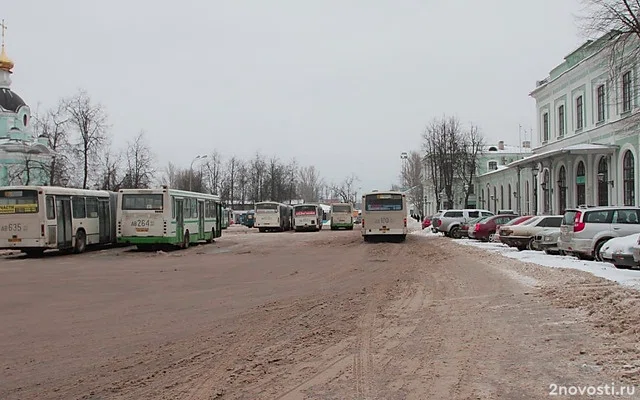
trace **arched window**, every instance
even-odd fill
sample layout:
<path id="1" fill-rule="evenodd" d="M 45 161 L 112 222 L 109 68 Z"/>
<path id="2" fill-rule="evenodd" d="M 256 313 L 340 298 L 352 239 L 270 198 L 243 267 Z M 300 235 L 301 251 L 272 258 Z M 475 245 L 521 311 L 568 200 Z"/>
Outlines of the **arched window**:
<path id="1" fill-rule="evenodd" d="M 561 166 L 558 176 L 558 192 L 559 194 L 558 199 L 559 205 L 558 203 L 559 214 L 564 214 L 567 204 L 566 194 L 567 190 L 566 179 L 566 170 L 564 166 Z"/>
<path id="2" fill-rule="evenodd" d="M 508 184 L 507 197 L 508 195 L 508 206 L 509 210 L 512 210 L 512 197 L 511 184 Z"/>
<path id="3" fill-rule="evenodd" d="M 584 162 L 580 161 L 577 166 L 576 171 L 576 206 L 586 205 L 586 184 L 585 167 Z"/>
<path id="4" fill-rule="evenodd" d="M 491 202 L 490 191 L 489 187 L 487 187 L 486 194 L 486 199 L 487 203 L 486 204 L 486 208 L 487 210 L 491 210 Z"/>
<path id="5" fill-rule="evenodd" d="M 504 209 L 504 188 L 502 184 L 500 187 L 500 208 L 503 209 Z"/>
<path id="6" fill-rule="evenodd" d="M 525 184 L 525 205 L 526 215 L 530 215 L 530 200 L 529 185 L 529 181 L 526 181 Z"/>
<path id="7" fill-rule="evenodd" d="M 600 158 L 598 165 L 597 175 L 598 183 L 598 206 L 608 206 L 608 194 L 609 196 L 608 187 L 609 183 L 608 172 L 608 165 L 607 160 L 605 156 Z"/>
<path id="8" fill-rule="evenodd" d="M 543 192 L 543 214 L 548 215 L 550 212 L 550 174 L 548 169 L 545 169 L 543 175 L 543 181 L 541 185 Z"/>
<path id="9" fill-rule="evenodd" d="M 623 180 L 624 202 L 624 206 L 635 206 L 635 170 L 634 166 L 635 162 L 633 154 L 630 150 L 627 150 L 624 155 L 623 162 Z"/>

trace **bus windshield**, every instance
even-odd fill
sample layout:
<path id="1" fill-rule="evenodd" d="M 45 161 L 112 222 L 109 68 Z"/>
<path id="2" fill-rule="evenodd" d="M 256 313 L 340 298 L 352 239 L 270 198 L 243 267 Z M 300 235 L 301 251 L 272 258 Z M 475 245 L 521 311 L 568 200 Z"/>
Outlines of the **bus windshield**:
<path id="1" fill-rule="evenodd" d="M 402 195 L 398 194 L 370 194 L 365 197 L 366 211 L 401 211 L 403 208 L 403 202 Z"/>
<path id="2" fill-rule="evenodd" d="M 122 199 L 122 210 L 163 210 L 163 196 L 160 192 L 159 194 L 123 194 Z"/>
<path id="3" fill-rule="evenodd" d="M 351 207 L 347 205 L 333 205 L 332 207 L 332 211 L 336 213 L 350 213 L 351 211 Z"/>
<path id="4" fill-rule="evenodd" d="M 36 213 L 38 212 L 38 203 L 37 190 L 0 190 L 0 214 Z"/>
<path id="5" fill-rule="evenodd" d="M 274 203 L 263 203 L 261 204 L 256 204 L 256 212 L 277 212 L 278 208 L 278 204 Z"/>
<path id="6" fill-rule="evenodd" d="M 295 209 L 295 215 L 316 215 L 317 213 L 317 207 L 312 205 L 305 205 L 301 206 L 296 206 Z"/>

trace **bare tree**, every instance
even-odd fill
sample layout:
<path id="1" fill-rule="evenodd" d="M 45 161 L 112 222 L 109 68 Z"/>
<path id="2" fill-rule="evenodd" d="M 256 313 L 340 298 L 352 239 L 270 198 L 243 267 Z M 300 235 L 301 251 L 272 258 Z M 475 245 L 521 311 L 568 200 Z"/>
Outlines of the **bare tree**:
<path id="1" fill-rule="evenodd" d="M 78 135 L 75 145 L 75 151 L 82 165 L 82 188 L 87 188 L 91 167 L 94 166 L 106 140 L 107 118 L 105 111 L 101 105 L 92 103 L 90 96 L 84 90 L 80 90 L 77 94 L 64 100 L 64 107 L 69 116 L 69 122 Z"/>
<path id="2" fill-rule="evenodd" d="M 222 157 L 217 151 L 213 151 L 208 158 L 206 164 L 205 162 L 204 167 L 207 172 L 207 185 L 210 193 L 215 194 L 219 194 L 221 191 L 221 182 L 223 178 Z"/>
<path id="3" fill-rule="evenodd" d="M 484 144 L 484 139 L 477 126 L 472 124 L 467 131 L 463 133 L 462 139 L 462 143 L 458 157 L 458 164 L 456 170 L 458 178 L 463 182 L 463 186 L 465 201 L 464 200 L 465 207 L 468 203 L 470 194 L 473 189 L 473 182 L 475 178 L 478 167 L 478 160 Z"/>
<path id="4" fill-rule="evenodd" d="M 300 195 L 304 201 L 313 202 L 318 201 L 321 195 L 324 184 L 317 169 L 313 166 L 307 166 L 300 169 L 298 173 L 298 186 Z"/>
<path id="5" fill-rule="evenodd" d="M 126 155 L 126 167 L 125 176 L 122 183 L 122 188 L 148 188 L 152 181 L 155 173 L 154 162 L 154 156 L 149 146 L 145 140 L 143 131 L 141 131 L 134 139 L 127 144 Z"/>
<path id="6" fill-rule="evenodd" d="M 237 171 L 237 186 L 239 198 L 239 203 L 242 205 L 243 209 L 248 196 L 249 180 L 249 171 L 245 161 L 239 160 Z"/>
<path id="7" fill-rule="evenodd" d="M 600 35 L 615 31 L 624 34 L 632 34 L 640 38 L 640 2 L 637 0 L 581 0 L 585 7 L 585 13 L 582 17 L 584 31 L 589 34 L 596 34 Z"/>
<path id="8" fill-rule="evenodd" d="M 177 188 L 178 184 L 178 176 L 179 170 L 176 165 L 171 162 L 169 162 L 165 168 L 163 176 L 161 180 L 161 183 L 168 186 L 172 188 Z"/>
<path id="9" fill-rule="evenodd" d="M 423 162 L 421 154 L 415 151 L 411 151 L 408 155 L 401 173 L 401 180 L 404 186 L 409 189 L 409 198 L 411 202 L 417 209 L 417 213 L 422 213 L 424 200 L 423 185 L 424 174 L 423 173 Z"/>
<path id="10" fill-rule="evenodd" d="M 32 117 L 34 130 L 38 137 L 47 139 L 47 146 L 53 153 L 48 161 L 40 162 L 40 167 L 44 172 L 47 181 L 50 186 L 64 186 L 69 182 L 72 167 L 71 156 L 71 148 L 68 138 L 68 127 L 69 117 L 67 114 L 63 103 L 59 102 L 56 108 L 46 110 L 41 116 L 36 112 Z"/>
<path id="11" fill-rule="evenodd" d="M 121 176 L 122 172 L 122 156 L 120 152 L 116 151 L 115 153 L 109 148 L 101 157 L 102 162 L 100 163 L 102 166 L 101 172 L 96 186 L 101 190 L 118 191 L 122 186 L 122 180 Z"/>
<path id="12" fill-rule="evenodd" d="M 260 153 L 256 153 L 250 164 L 251 188 L 251 193 L 252 201 L 255 202 L 264 201 L 264 187 L 265 175 L 264 171 L 266 168 L 265 162 L 263 157 Z"/>
<path id="13" fill-rule="evenodd" d="M 227 164 L 227 170 L 226 170 L 228 190 L 228 203 L 233 206 L 235 202 L 236 196 L 235 198 L 236 191 L 235 193 L 235 188 L 237 184 L 237 177 L 239 164 L 239 160 L 236 156 L 232 156 L 229 160 Z"/>
<path id="14" fill-rule="evenodd" d="M 354 189 L 356 184 L 359 180 L 359 179 L 355 174 L 351 174 L 344 179 L 341 183 L 336 185 L 332 185 L 332 191 L 335 195 L 339 197 L 342 202 L 355 202 L 355 197 L 356 193 Z"/>
<path id="15" fill-rule="evenodd" d="M 459 121 L 456 117 L 445 117 L 439 118 L 434 118 L 431 123 L 427 125 L 423 134 L 423 146 L 428 169 L 428 175 L 433 185 L 438 208 L 442 203 L 441 194 L 444 194 L 447 200 L 445 207 L 450 208 L 453 206 L 454 194 L 454 187 L 459 160 L 458 159 L 461 150 L 462 134 L 461 127 Z"/>

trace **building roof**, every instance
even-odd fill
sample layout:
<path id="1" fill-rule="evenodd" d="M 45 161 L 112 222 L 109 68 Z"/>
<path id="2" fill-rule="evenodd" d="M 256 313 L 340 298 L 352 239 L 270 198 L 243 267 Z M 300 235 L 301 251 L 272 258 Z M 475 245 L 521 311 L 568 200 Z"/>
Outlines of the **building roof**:
<path id="1" fill-rule="evenodd" d="M 482 151 L 483 154 L 506 153 L 512 154 L 523 153 L 531 153 L 533 149 L 520 146 L 504 145 L 504 149 L 500 150 L 497 145 L 484 145 Z M 489 150 L 494 149 L 496 150 Z"/>
<path id="2" fill-rule="evenodd" d="M 21 97 L 11 90 L 7 88 L 0 88 L 0 108 L 13 112 L 17 112 L 19 108 L 26 104 Z"/>
<path id="3" fill-rule="evenodd" d="M 619 146 L 615 145 L 609 145 L 593 143 L 586 143 L 584 144 L 578 144 L 569 146 L 532 155 L 513 162 L 508 165 L 508 167 L 513 167 L 520 166 L 525 167 L 529 164 L 538 162 L 548 157 L 560 154 L 580 154 L 603 153 L 610 153 Z"/>

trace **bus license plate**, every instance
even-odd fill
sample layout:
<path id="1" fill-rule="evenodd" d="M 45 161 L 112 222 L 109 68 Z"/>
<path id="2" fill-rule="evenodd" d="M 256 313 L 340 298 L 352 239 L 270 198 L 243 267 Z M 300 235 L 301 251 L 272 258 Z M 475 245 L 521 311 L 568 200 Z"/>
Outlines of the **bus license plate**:
<path id="1" fill-rule="evenodd" d="M 8 239 L 8 242 L 13 243 L 17 243 L 21 242 L 21 239 L 19 238 L 12 238 Z"/>
<path id="2" fill-rule="evenodd" d="M 139 227 L 141 228 L 136 228 L 136 232 L 147 232 L 150 230 L 147 228 Z"/>

